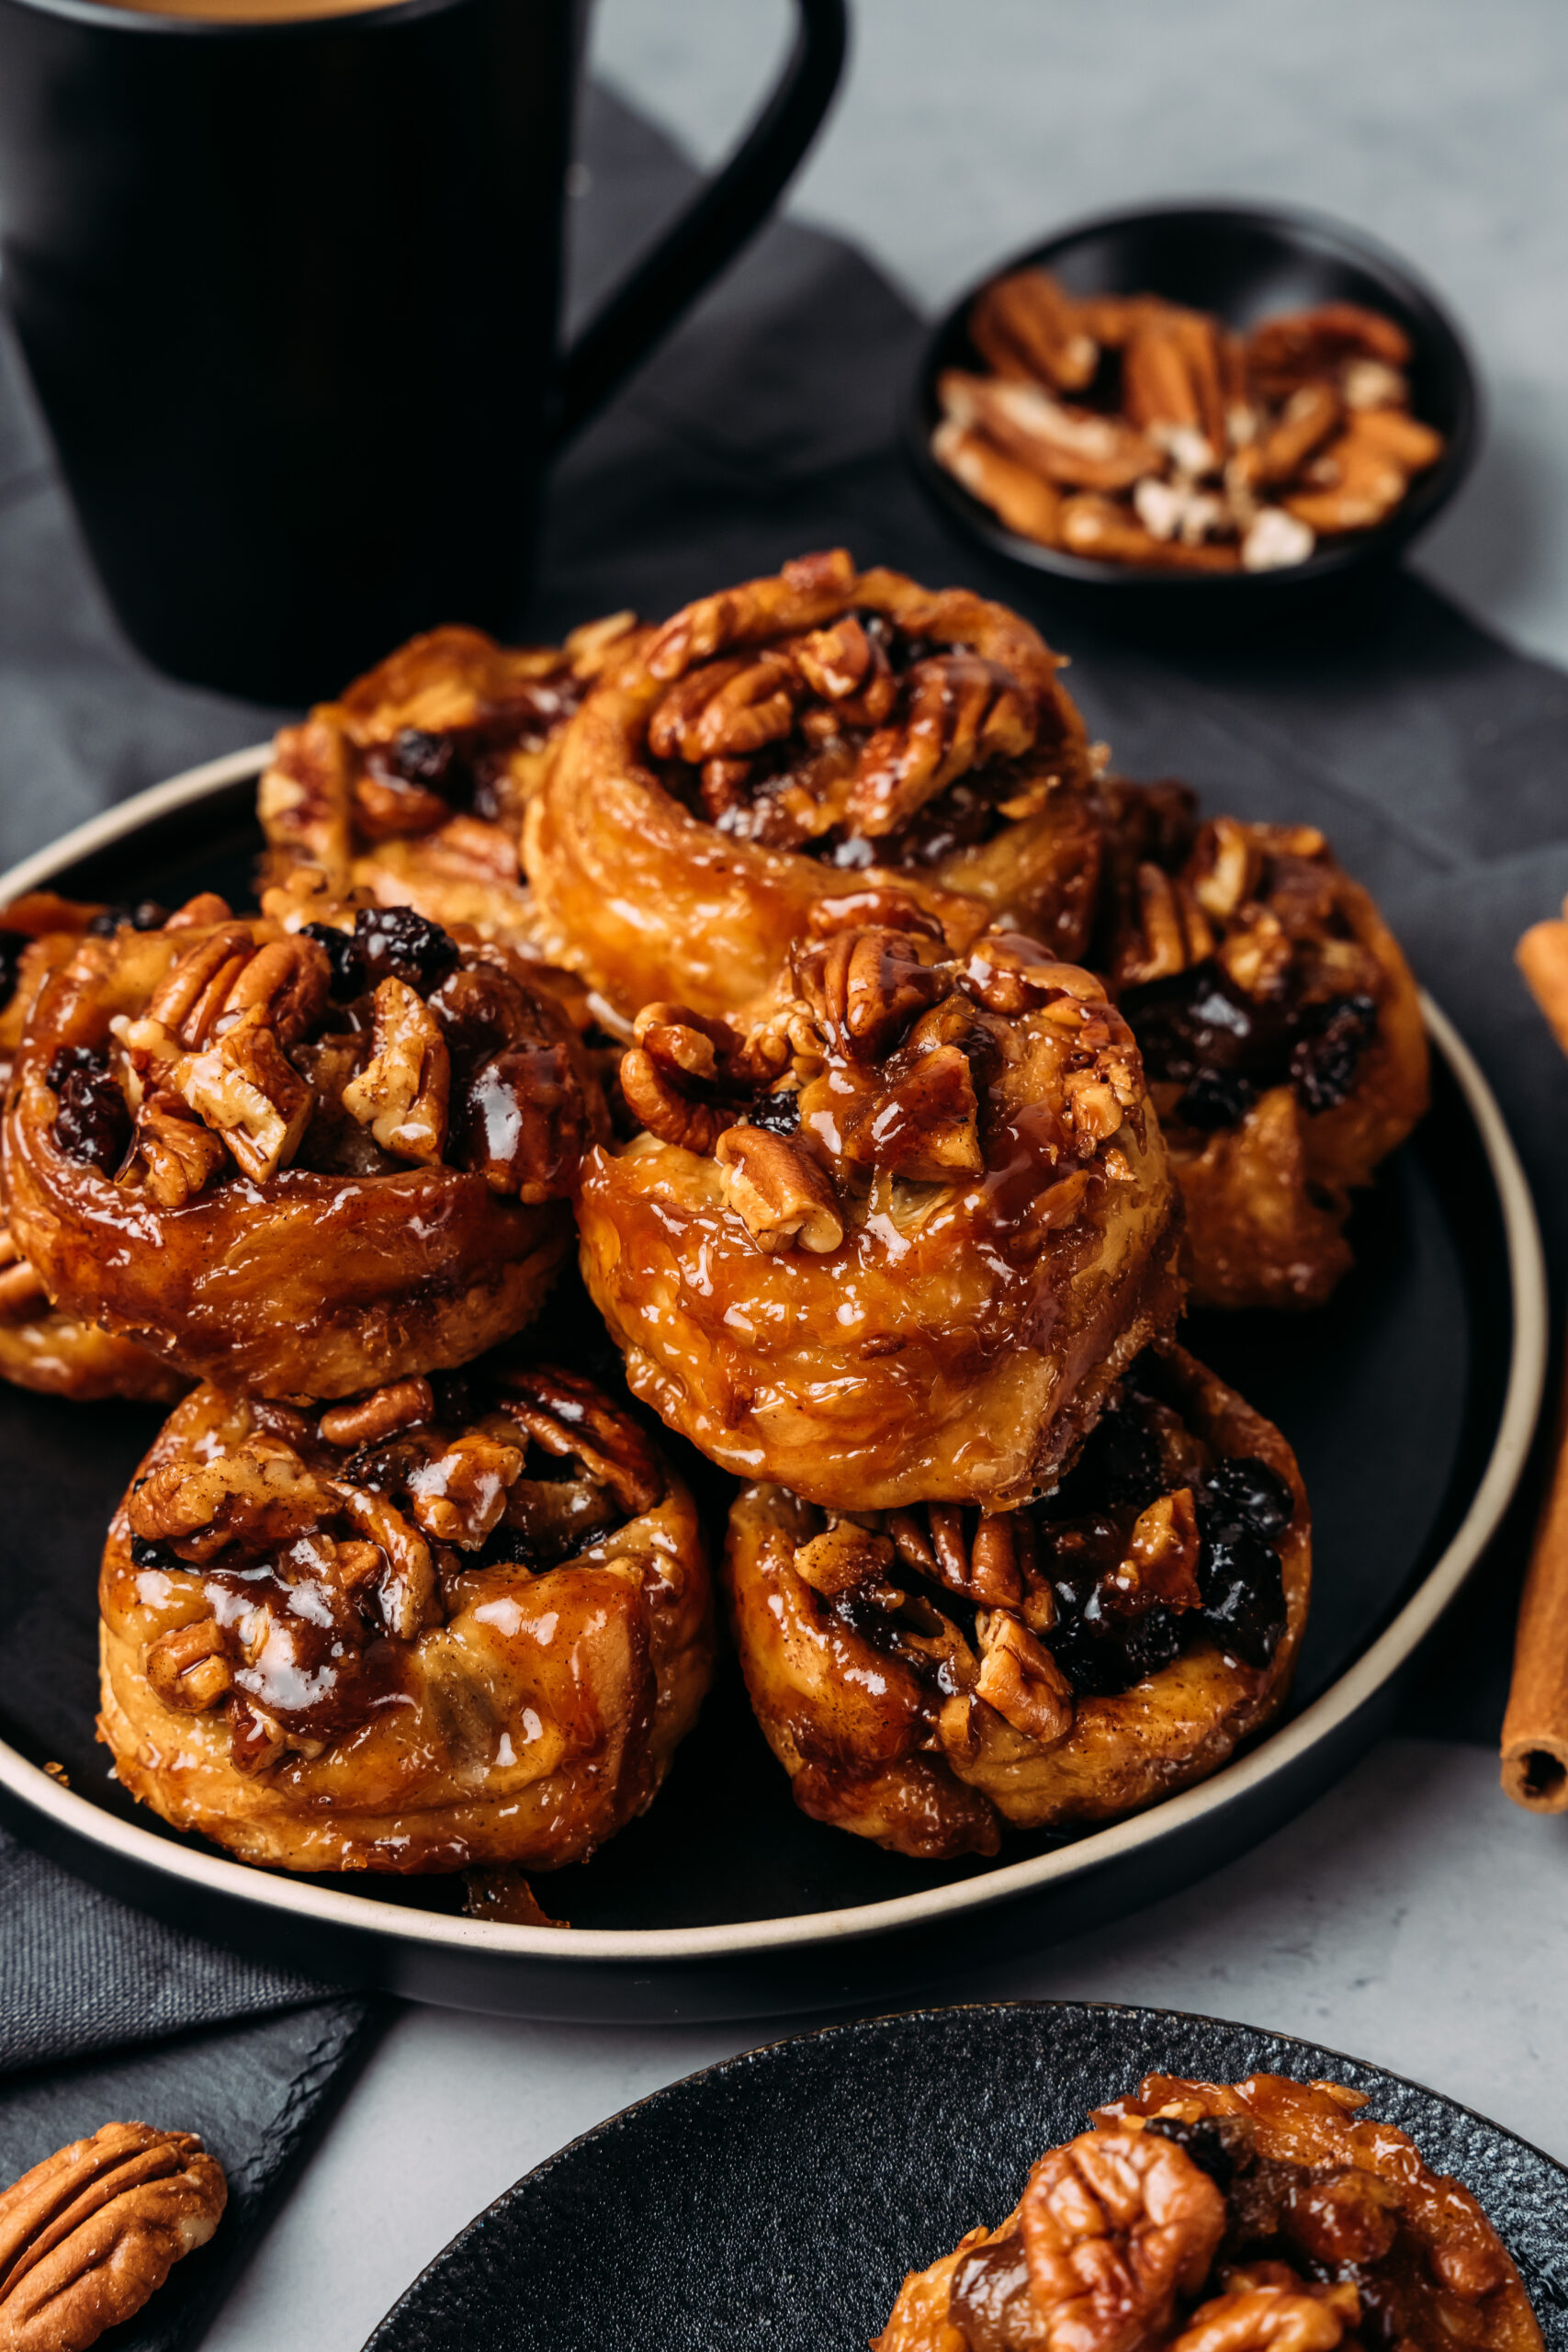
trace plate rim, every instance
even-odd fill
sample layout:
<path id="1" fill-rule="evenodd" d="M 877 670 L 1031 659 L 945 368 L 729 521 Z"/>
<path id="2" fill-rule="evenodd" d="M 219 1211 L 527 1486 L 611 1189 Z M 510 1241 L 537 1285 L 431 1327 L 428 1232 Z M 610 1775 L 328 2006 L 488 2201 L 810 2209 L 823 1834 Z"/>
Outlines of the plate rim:
<path id="1" fill-rule="evenodd" d="M 1004 2000 L 931 2003 L 829 2021 L 793 2031 L 733 2052 L 660 2086 L 604 2117 L 540 2159 L 474 2213 L 417 2273 L 374 2326 L 361 2352 L 375 2352 L 386 2331 L 414 2293 L 509 2201 L 583 2147 L 670 2096 L 705 2081 L 777 2056 L 794 2046 L 934 2018 L 1047 2012 L 1065 2016 L 1147 2018 L 1252 2033 L 1372 2073 L 1404 2090 L 1413 2091 L 1513 2143 L 1560 2176 L 1568 2194 L 1568 2165 L 1517 2132 L 1427 2084 L 1327 2043 L 1250 2021 L 1148 2003 L 1024 1996 Z"/>
<path id="2" fill-rule="evenodd" d="M 695 1928 L 587 1928 L 513 1926 L 423 1911 L 207 1853 L 105 1812 L 0 1740 L 0 1789 L 58 1830 L 171 1882 L 355 1936 L 378 1935 L 427 1951 L 605 1968 L 728 1961 L 854 1945 L 999 1905 L 1083 1876 L 1237 1801 L 1333 1737 L 1404 1664 L 1458 1592 L 1507 1510 L 1530 1448 L 1542 1403 L 1550 1339 L 1546 1264 L 1529 1185 L 1500 1109 L 1473 1054 L 1427 990 L 1419 991 L 1427 1033 L 1458 1084 L 1481 1140 L 1504 1223 L 1513 1330 L 1503 1406 L 1488 1459 L 1457 1528 L 1416 1589 L 1357 1661 L 1303 1711 L 1207 1780 L 1064 1847 L 958 1881 L 864 1905 Z M 0 874 L 0 908 L 150 822 L 258 775 L 271 758 L 270 741 L 217 757 L 129 797 Z"/>

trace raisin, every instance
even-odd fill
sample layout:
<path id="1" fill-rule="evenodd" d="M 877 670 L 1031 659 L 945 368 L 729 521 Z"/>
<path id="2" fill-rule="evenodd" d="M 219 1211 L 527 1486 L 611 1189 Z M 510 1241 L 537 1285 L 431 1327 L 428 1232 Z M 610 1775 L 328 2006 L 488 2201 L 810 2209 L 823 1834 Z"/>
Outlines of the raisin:
<path id="1" fill-rule="evenodd" d="M 1314 1033 L 1299 1037 L 1291 1056 L 1290 1077 L 1298 1097 L 1310 1114 L 1337 1107 L 1346 1100 L 1354 1087 L 1362 1056 L 1376 1032 L 1377 1010 L 1374 1000 L 1363 995 L 1340 1000 L 1324 1010 Z"/>
<path id="2" fill-rule="evenodd" d="M 1247 2171 L 1253 2159 L 1251 2128 L 1242 2118 L 1205 2118 L 1190 2121 L 1176 2117 L 1157 2116 L 1147 2120 L 1145 2131 L 1173 2142 L 1224 2191 L 1227 2191 L 1238 2171 Z"/>
<path id="3" fill-rule="evenodd" d="M 761 1097 L 753 1104 L 748 1115 L 750 1125 L 775 1135 L 789 1136 L 797 1132 L 799 1124 L 799 1100 L 797 1091 L 787 1090 Z"/>
<path id="4" fill-rule="evenodd" d="M 1206 1131 L 1238 1126 L 1257 1100 L 1256 1091 L 1250 1080 L 1242 1073 L 1207 1067 L 1199 1069 L 1185 1090 L 1176 1108 L 1176 1119 L 1186 1125 Z"/>
<path id="5" fill-rule="evenodd" d="M 132 1563 L 138 1569 L 157 1569 L 175 1572 L 186 1566 L 167 1547 L 154 1540 L 133 1534 L 130 1538 L 130 1548 Z"/>
<path id="6" fill-rule="evenodd" d="M 364 960 L 354 935 L 326 924 L 311 923 L 304 926 L 304 934 L 317 941 L 325 949 L 331 971 L 330 988 L 333 1000 L 346 1003 L 365 992 L 367 978 Z"/>
<path id="7" fill-rule="evenodd" d="M 9 1002 L 17 988 L 21 959 L 30 942 L 27 935 L 0 930 L 0 1006 Z"/>
<path id="8" fill-rule="evenodd" d="M 1287 1616 L 1280 1556 L 1264 1540 L 1238 1520 L 1212 1521 L 1203 1531 L 1198 1573 L 1204 1623 L 1225 1650 L 1250 1667 L 1261 1670 L 1270 1664 L 1285 1629 Z"/>
<path id="9" fill-rule="evenodd" d="M 89 935 L 112 936 L 121 928 L 128 926 L 141 933 L 162 928 L 167 919 L 167 910 L 155 900 L 145 899 L 133 906 L 119 902 L 107 907 L 90 920 L 87 925 Z"/>
<path id="10" fill-rule="evenodd" d="M 46 1080 L 57 1098 L 58 1107 L 50 1133 L 56 1147 L 72 1159 L 111 1175 L 118 1169 L 131 1138 L 131 1117 L 119 1084 L 107 1068 L 107 1050 L 63 1046 L 53 1056 Z"/>
<path id="11" fill-rule="evenodd" d="M 438 985 L 459 963 L 459 947 L 444 929 L 406 907 L 360 909 L 355 917 L 354 941 L 362 957 L 368 982 L 372 985 L 388 977 L 397 977 L 423 995 Z"/>
<path id="12" fill-rule="evenodd" d="M 1106 1412 L 1086 1442 L 1077 1462 L 1053 1499 L 1052 1517 L 1072 1518 L 1110 1506 L 1127 1504 L 1141 1510 L 1166 1490 L 1157 1440 L 1137 1410 L 1122 1407 Z"/>
<path id="13" fill-rule="evenodd" d="M 1204 1478 L 1202 1495 L 1203 1508 L 1219 1519 L 1237 1521 L 1268 1543 L 1290 1525 L 1294 1514 L 1294 1499 L 1284 1479 L 1258 1457 L 1232 1457 L 1218 1464 Z"/>

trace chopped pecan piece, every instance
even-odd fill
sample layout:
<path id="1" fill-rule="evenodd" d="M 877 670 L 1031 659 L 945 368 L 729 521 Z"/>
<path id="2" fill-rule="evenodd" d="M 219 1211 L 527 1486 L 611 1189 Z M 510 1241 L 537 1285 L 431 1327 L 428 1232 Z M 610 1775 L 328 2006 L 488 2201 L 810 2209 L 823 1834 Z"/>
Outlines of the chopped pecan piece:
<path id="1" fill-rule="evenodd" d="M 254 1435 L 213 1462 L 175 1461 L 153 1470 L 133 1489 L 127 1509 L 133 1534 L 167 1545 L 180 1557 L 202 1565 L 234 1543 L 257 1551 L 286 1544 L 316 1524 L 327 1505 L 327 1491 L 289 1445 L 271 1436 Z"/>
<path id="2" fill-rule="evenodd" d="M 175 2262 L 210 2239 L 228 2199 L 223 2170 L 193 2133 L 158 2132 L 141 2122 L 108 2123 L 89 2138 L 73 2143 L 28 2171 L 0 2196 L 0 2341 L 20 2352 L 85 2352 L 106 2329 L 130 2319 L 164 2282 Z"/>
<path id="3" fill-rule="evenodd" d="M 731 1125 L 717 1137 L 714 1157 L 725 1171 L 727 1198 L 762 1250 L 774 1254 L 795 1245 L 819 1255 L 836 1249 L 843 1239 L 843 1217 L 829 1178 L 809 1153 L 792 1139 L 755 1126 Z"/>
<path id="4" fill-rule="evenodd" d="M 405 1481 L 414 1521 L 428 1537 L 467 1550 L 477 1549 L 504 1515 L 508 1490 L 523 1473 L 524 1451 L 479 1432 L 467 1431 L 456 1438 L 442 1453 L 409 1470 Z"/>
<path id="5" fill-rule="evenodd" d="M 205 1618 L 166 1633 L 148 1647 L 145 1663 L 148 1679 L 164 1703 L 178 1712 L 201 1713 L 218 1704 L 232 1688 L 232 1672 L 223 1653 L 223 1633 L 213 1618 Z"/>
<path id="6" fill-rule="evenodd" d="M 249 1012 L 208 1047 L 183 1057 L 168 1071 L 168 1086 L 219 1136 L 243 1173 L 258 1182 L 269 1181 L 297 1152 L 312 1112 L 312 1091 L 285 1057 L 276 1036 L 257 1012 Z"/>
<path id="7" fill-rule="evenodd" d="M 145 1096 L 137 1115 L 134 1131 L 136 1156 L 129 1165 L 133 1171 L 139 1164 L 149 1192 L 161 1207 L 176 1208 L 199 1193 L 225 1159 L 224 1140 L 198 1119 L 193 1118 L 184 1099 L 166 1090 Z"/>
<path id="8" fill-rule="evenodd" d="M 1020 1621 L 1003 1610 L 993 1610 L 977 1619 L 976 1631 L 982 1660 L 976 1695 L 993 1708 L 1012 1728 L 1042 1747 L 1053 1746 L 1071 1730 L 1074 1719 L 1073 1689 L 1049 1652 Z"/>
<path id="9" fill-rule="evenodd" d="M 392 1156 L 427 1164 L 439 1163 L 446 1144 L 450 1081 L 450 1059 L 440 1021 L 413 988 L 393 976 L 378 983 L 374 997 L 375 1025 L 372 1058 L 343 1091 L 343 1103 L 360 1124 L 369 1127 L 377 1142 Z"/>
<path id="10" fill-rule="evenodd" d="M 875 1605 L 897 1608 L 904 1602 L 903 1591 L 886 1576 L 896 1554 L 890 1539 L 844 1519 L 794 1550 L 794 1570 L 809 1586 L 829 1599 L 850 1591 Z"/>
<path id="11" fill-rule="evenodd" d="M 1263 2285 L 1224 2294 L 1201 2304 L 1171 2344 L 1170 2352 L 1331 2352 L 1343 2341 L 1347 2328 L 1346 2315 L 1327 2295 L 1275 2285 Z M 1349 2321 L 1353 2327 L 1359 2315 L 1359 2309 Z"/>
<path id="12" fill-rule="evenodd" d="M 333 1408 L 322 1415 L 319 1425 L 321 1437 L 334 1447 L 348 1449 L 368 1444 L 432 1417 L 434 1396 L 429 1381 L 421 1374 L 386 1385 L 364 1397 Z"/>
<path id="13" fill-rule="evenodd" d="M 331 1490 L 362 1538 L 377 1546 L 387 1563 L 377 1591 L 381 1615 L 389 1634 L 411 1642 L 429 1623 L 439 1620 L 434 1564 L 429 1544 L 387 1498 L 366 1488 L 333 1480 Z"/>

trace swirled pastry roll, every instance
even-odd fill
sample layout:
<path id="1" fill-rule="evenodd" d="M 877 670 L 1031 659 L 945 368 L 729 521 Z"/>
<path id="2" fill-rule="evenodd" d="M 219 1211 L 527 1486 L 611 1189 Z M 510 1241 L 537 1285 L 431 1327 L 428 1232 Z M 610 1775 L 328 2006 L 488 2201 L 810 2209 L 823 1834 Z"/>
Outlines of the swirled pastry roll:
<path id="1" fill-rule="evenodd" d="M 198 1389 L 177 1408 L 146 1458 L 110 1530 L 101 1578 L 102 1734 L 123 1786 L 178 1828 L 199 1831 L 248 1860 L 296 1870 L 451 1871 L 474 1863 L 551 1868 L 581 1859 L 651 1802 L 706 1690 L 712 1665 L 711 1596 L 698 1521 L 686 1490 L 633 1419 L 575 1374 L 491 1360 L 464 1374 L 406 1378 L 318 1414 Z"/>
<path id="2" fill-rule="evenodd" d="M 1186 1207 L 1194 1304 L 1216 1306 L 1313 1306 L 1327 1297 L 1352 1261 L 1344 1230 L 1354 1195 L 1427 1107 L 1427 1053 L 1417 993 L 1405 960 L 1369 894 L 1340 869 L 1317 828 L 1248 824 L 1224 816 L 1199 826 L 1192 795 L 1180 786 L 1116 786 L 1109 788 L 1115 814 L 1108 889 L 1114 912 L 1110 985 L 1138 1040 Z"/>
<path id="3" fill-rule="evenodd" d="M 583 1275 L 626 1358 L 631 1389 L 720 1465 L 847 1510 L 878 1509 L 932 1498 L 1007 1507 L 1049 1485 L 1097 1416 L 1108 1389 L 1148 1338 L 1169 1328 L 1179 1306 L 1178 1205 L 1131 1036 L 1097 980 L 1017 933 L 988 933 L 958 956 L 907 905 L 908 929 L 863 925 L 797 943 L 769 1006 L 745 1026 L 669 1003 L 644 1007 L 620 1075 L 625 1100 L 645 1131 L 624 1148 L 598 1148 L 585 1159 L 579 1206 Z"/>
<path id="4" fill-rule="evenodd" d="M 234 918 L 221 899 L 203 898 L 152 930 L 87 938 L 45 984 L 26 1026 L 6 1120 L 5 1168 L 12 1235 L 59 1308 L 146 1347 L 177 1370 L 266 1395 L 345 1396 L 377 1380 L 463 1363 L 519 1329 L 536 1311 L 572 1232 L 569 1203 L 584 1146 L 608 1129 L 600 1088 L 572 1025 L 513 950 L 450 934 L 405 909 L 367 909 L 291 931 L 272 917 Z"/>
<path id="5" fill-rule="evenodd" d="M 1004 1824 L 1029 1828 L 1113 1819 L 1213 1772 L 1283 1702 L 1305 1621 L 1311 1583 L 1310 1517 L 1296 1463 L 1281 1434 L 1184 1351 L 1162 1342 L 1137 1358 L 1062 1483 L 1038 1504 L 995 1515 L 937 1504 L 875 1514 L 818 1510 L 776 1484 L 749 1487 L 731 1510 L 724 1577 L 752 1707 L 806 1813 L 920 1859 L 997 1851 Z"/>
<path id="6" fill-rule="evenodd" d="M 1015 2210 L 997 2229 L 976 2228 L 928 2270 L 909 2274 L 873 2352 L 1034 2352 L 1043 2346 L 1107 2352 L 1113 2346 L 1168 2347 L 1170 2352 L 1358 2352 L 1364 2346 L 1399 2346 L 1406 2352 L 1541 2352 L 1542 2337 L 1517 2268 L 1472 2189 L 1432 2171 L 1407 2133 L 1366 2113 L 1367 2095 L 1348 2086 L 1258 2073 L 1232 2086 L 1151 2075 L 1135 2094 L 1095 2111 L 1090 2129 L 1038 2159 Z"/>
<path id="7" fill-rule="evenodd" d="M 488 938 L 531 936 L 532 915 L 518 861 L 522 810 L 542 773 L 551 744 L 608 658 L 635 627 L 627 613 L 577 629 L 561 647 L 506 649 L 475 629 L 452 625 L 414 639 L 299 725 L 280 729 L 258 791 L 258 816 L 268 843 L 263 879 L 272 887 L 285 885 L 302 865 L 336 898 L 361 891 L 383 905 L 409 905 L 439 923 L 468 923 Z"/>
<path id="8" fill-rule="evenodd" d="M 171 1402 L 190 1384 L 183 1375 L 142 1349 L 51 1304 L 42 1279 L 25 1258 L 6 1222 L 0 1185 L 0 1379 L 28 1389 L 85 1402 L 108 1398 Z M 72 958 L 84 936 L 112 937 L 124 923 L 148 927 L 163 919 L 163 910 L 149 903 L 135 910 L 67 899 L 50 892 L 35 892 L 0 911 L 0 1091 L 7 1084 L 28 1012 L 50 973 Z"/>
<path id="9" fill-rule="evenodd" d="M 525 819 L 525 859 L 552 955 L 575 966 L 629 1014 L 649 1001 L 676 998 L 710 1015 L 741 1006 L 761 991 L 819 901 L 893 890 L 935 915 L 956 949 L 1004 913 L 1065 959 L 1082 956 L 1094 909 L 1103 819 L 1081 718 L 1055 679 L 1060 661 L 1024 620 L 965 590 L 932 592 L 889 570 L 858 571 L 843 550 L 810 557 L 688 606 L 615 664 L 567 728 Z"/>

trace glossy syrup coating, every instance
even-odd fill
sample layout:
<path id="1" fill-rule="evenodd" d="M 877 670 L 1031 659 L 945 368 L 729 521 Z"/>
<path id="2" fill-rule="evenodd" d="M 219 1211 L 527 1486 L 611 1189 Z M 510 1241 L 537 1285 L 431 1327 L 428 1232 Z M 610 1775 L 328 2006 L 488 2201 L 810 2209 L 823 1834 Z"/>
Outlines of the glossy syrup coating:
<path id="1" fill-rule="evenodd" d="M 721 1466 L 843 1509 L 873 1510 L 928 1499 L 1018 1502 L 1050 1483 L 1092 1422 L 1111 1385 L 1148 1338 L 1170 1328 L 1179 1305 L 1178 1204 L 1130 1035 L 1096 980 L 1016 933 L 988 933 L 958 957 L 905 909 L 913 929 L 863 924 L 797 943 L 772 999 L 746 1028 L 666 1003 L 645 1008 L 620 1074 L 625 1101 L 646 1127 L 630 1144 L 587 1156 L 578 1204 L 584 1279 L 626 1358 L 632 1390 Z"/>
<path id="2" fill-rule="evenodd" d="M 611 653 L 635 627 L 627 613 L 578 629 L 560 647 L 507 648 L 470 627 L 446 626 L 412 639 L 299 725 L 280 729 L 258 788 L 258 817 L 268 842 L 263 881 L 282 886 L 303 865 L 335 897 L 364 891 L 384 905 L 410 905 L 438 923 L 468 923 L 487 938 L 529 938 L 535 923 L 518 858 L 522 809 L 541 776 L 552 743 Z"/>
<path id="3" fill-rule="evenodd" d="M 146 1457 L 110 1529 L 100 1582 L 103 1736 L 123 1785 L 178 1828 L 200 1831 L 246 1860 L 299 1871 L 447 1871 L 478 1863 L 551 1868 L 583 1858 L 651 1801 L 701 1702 L 712 1671 L 712 1598 L 692 1498 L 632 1418 L 570 1372 L 491 1360 L 461 1375 L 405 1379 L 322 1412 L 246 1401 L 203 1385 L 177 1408 Z"/>
<path id="4" fill-rule="evenodd" d="M 0 1187 L 0 1379 L 33 1391 L 85 1402 L 112 1398 L 173 1403 L 189 1385 L 188 1379 L 148 1351 L 51 1304 L 42 1280 L 26 1260 L 6 1225 Z M 8 1080 L 28 1012 L 50 973 L 70 959 L 85 935 L 111 936 L 123 923 L 161 920 L 160 908 L 121 909 L 63 899 L 51 892 L 34 892 L 0 912 L 0 1090 Z"/>
<path id="5" fill-rule="evenodd" d="M 1136 2093 L 1095 2111 L 1091 2129 L 1038 2159 L 1015 2210 L 997 2229 L 975 2228 L 951 2255 L 907 2278 L 875 2352 L 1124 2352 L 1134 2346 L 1189 2352 L 1540 2352 L 1543 2340 L 1517 2270 L 1473 2192 L 1451 2177 L 1434 2174 L 1404 2132 L 1363 2114 L 1367 2096 L 1339 2085 L 1260 2074 L 1231 2086 L 1150 2075 Z"/>
<path id="6" fill-rule="evenodd" d="M 753 1711 L 806 1813 L 918 1859 L 998 1851 L 1005 1824 L 1032 1828 L 1115 1819 L 1212 1773 L 1280 1707 L 1288 1688 L 1307 1613 L 1311 1578 L 1310 1518 L 1298 1468 L 1281 1434 L 1180 1348 L 1160 1342 L 1139 1359 L 1057 1490 L 1036 1506 L 988 1516 L 938 1504 L 846 1519 L 772 1484 L 745 1488 L 731 1510 L 723 1579 Z"/>
<path id="7" fill-rule="evenodd" d="M 1323 1303 L 1352 1261 L 1344 1230 L 1354 1195 L 1424 1114 L 1428 1099 L 1427 1051 L 1417 991 L 1404 956 L 1369 894 L 1342 871 L 1316 827 L 1250 825 L 1226 817 L 1198 826 L 1191 795 L 1179 786 L 1114 786 L 1108 787 L 1113 820 L 1107 866 L 1107 962 L 1111 989 L 1137 1036 L 1187 1210 L 1187 1265 L 1196 1306 L 1304 1307 Z"/>
<path id="8" fill-rule="evenodd" d="M 383 1378 L 464 1363 L 522 1328 L 536 1311 L 571 1233 L 569 1202 L 584 1144 L 607 1129 L 600 1087 L 572 1024 L 512 950 L 446 933 L 406 910 L 239 918 L 208 896 L 152 930 L 87 937 L 46 983 L 28 1021 L 5 1120 L 5 1172 L 13 1236 L 59 1308 L 144 1346 L 177 1370 L 265 1395 L 344 1396 Z"/>
<path id="9" fill-rule="evenodd" d="M 820 901 L 893 888 L 937 916 L 956 949 L 1002 914 L 1042 939 L 1057 957 L 1081 957 L 1092 919 L 1103 819 L 1082 719 L 1055 678 L 1061 662 L 1025 621 L 965 590 L 929 591 L 890 570 L 859 571 L 840 549 L 694 603 L 629 647 L 569 724 L 525 817 L 524 854 L 552 956 L 575 965 L 626 1013 L 666 997 L 718 1014 L 755 998 Z"/>

